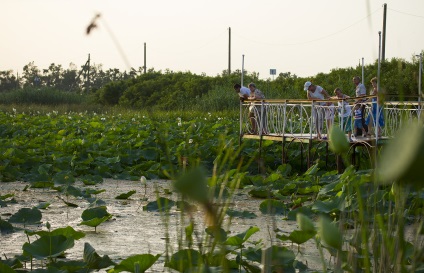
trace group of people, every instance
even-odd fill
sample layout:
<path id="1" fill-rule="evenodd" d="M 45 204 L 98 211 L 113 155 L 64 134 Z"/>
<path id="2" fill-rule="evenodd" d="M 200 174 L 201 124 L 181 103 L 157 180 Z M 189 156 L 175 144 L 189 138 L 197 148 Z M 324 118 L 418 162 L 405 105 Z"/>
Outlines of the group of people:
<path id="1" fill-rule="evenodd" d="M 366 118 L 365 117 L 366 101 L 367 103 L 368 98 L 361 98 L 367 96 L 367 92 L 364 84 L 362 84 L 359 76 L 353 77 L 353 82 L 355 86 L 355 104 L 353 110 L 346 100 L 350 98 L 348 95 L 344 94 L 340 88 L 336 88 L 334 91 L 334 97 L 329 96 L 328 92 L 320 86 L 314 85 L 308 81 L 304 83 L 304 90 L 307 91 L 307 97 L 311 100 L 316 100 L 339 99 L 337 107 L 341 125 L 343 129 L 348 135 L 349 141 L 353 141 L 352 136 L 352 117 L 353 115 L 354 135 L 356 137 L 370 137 L 370 127 L 374 127 L 375 121 L 378 117 L 377 128 L 377 132 L 378 136 L 381 136 L 381 129 L 384 125 L 384 116 L 382 110 L 383 108 L 380 104 L 378 98 L 378 91 L 377 78 L 371 78 L 372 89 L 370 93 L 373 97 L 371 110 Z M 326 139 L 327 137 L 321 135 L 323 121 L 322 116 L 325 117 L 328 133 L 333 123 L 335 105 L 331 102 L 319 101 L 317 105 L 321 107 L 314 107 L 313 115 L 316 133 L 318 139 Z"/>
<path id="2" fill-rule="evenodd" d="M 307 93 L 308 100 L 318 100 L 312 110 L 313 121 L 316 133 L 318 139 L 328 139 L 322 133 L 324 118 L 328 133 L 333 125 L 335 113 L 335 109 L 337 109 L 341 125 L 344 131 L 348 135 L 349 141 L 353 141 L 352 137 L 364 137 L 371 136 L 369 129 L 375 126 L 375 121 L 378 117 L 377 128 L 377 134 L 381 136 L 381 129 L 384 125 L 384 117 L 381 106 L 378 99 L 378 91 L 377 78 L 371 78 L 372 89 L 370 93 L 373 97 L 371 110 L 366 118 L 366 103 L 369 98 L 361 98 L 367 95 L 366 87 L 361 82 L 360 77 L 356 76 L 352 78 L 355 86 L 355 104 L 353 110 L 348 101 L 350 97 L 342 92 L 340 88 L 334 89 L 334 96 L 330 96 L 324 88 L 309 81 L 305 82 L 304 89 Z M 233 88 L 239 95 L 241 101 L 248 100 L 258 100 L 265 99 L 264 94 L 258 89 L 254 83 L 249 83 L 248 88 L 236 83 Z M 253 134 L 257 134 L 259 130 L 259 120 L 262 120 L 262 129 L 266 131 L 266 122 L 264 109 L 260 110 L 253 101 L 249 107 L 249 117 L 252 127 Z M 332 101 L 325 101 L 331 99 L 338 99 L 337 108 Z M 352 118 L 353 116 L 354 134 L 352 135 Z M 263 130 L 262 133 L 267 134 Z"/>

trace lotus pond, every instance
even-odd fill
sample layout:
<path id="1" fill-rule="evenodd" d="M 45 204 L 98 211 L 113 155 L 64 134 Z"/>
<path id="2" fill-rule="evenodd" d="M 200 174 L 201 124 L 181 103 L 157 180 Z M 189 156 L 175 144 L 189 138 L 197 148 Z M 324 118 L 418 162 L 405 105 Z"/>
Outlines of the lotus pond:
<path id="1" fill-rule="evenodd" d="M 342 174 L 324 169 L 319 161 L 305 172 L 300 172 L 296 163 L 282 165 L 275 154 L 269 153 L 265 159 L 266 172 L 258 175 L 256 166 L 257 144 L 247 142 L 238 146 L 238 121 L 235 117 L 207 113 L 163 114 L 152 116 L 139 114 L 49 113 L 0 112 L 1 139 L 0 168 L 0 217 L 1 245 L 0 273 L 23 272 L 49 273 L 84 272 L 133 272 L 156 271 L 201 272 L 419 272 L 424 269 L 423 226 L 424 195 L 421 188 L 404 183 L 376 183 L 373 170 L 356 171 L 351 165 Z M 278 154 L 280 145 L 265 141 L 264 146 Z M 298 151 L 291 151 L 295 160 Z"/>

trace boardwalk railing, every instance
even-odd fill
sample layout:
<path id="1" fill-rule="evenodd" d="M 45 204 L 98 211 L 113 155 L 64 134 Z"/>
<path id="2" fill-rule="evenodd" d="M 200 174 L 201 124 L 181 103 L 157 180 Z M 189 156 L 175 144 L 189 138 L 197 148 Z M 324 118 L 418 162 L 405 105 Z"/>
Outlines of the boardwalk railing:
<path id="1" fill-rule="evenodd" d="M 278 136 L 310 138 L 317 138 L 318 130 L 322 137 L 327 134 L 332 122 L 338 126 L 342 126 L 341 117 L 345 111 L 344 107 L 339 106 L 344 101 L 349 105 L 352 111 L 356 102 L 356 98 L 352 98 L 344 100 L 295 100 L 269 100 L 247 101 L 240 104 L 240 135 Z M 383 137 L 393 137 L 396 132 L 405 124 L 411 122 L 413 119 L 420 118 L 423 106 L 421 101 L 386 101 L 377 107 L 376 97 L 368 96 L 366 101 L 360 103 L 360 105 L 365 107 L 364 115 L 371 125 L 375 124 L 374 120 L 385 121 L 381 124 L 380 131 L 377 131 L 375 126 L 370 126 L 369 133 Z M 352 133 L 354 129 L 354 119 L 352 115 L 351 121 Z M 331 117 L 331 113 L 334 113 L 333 120 Z"/>

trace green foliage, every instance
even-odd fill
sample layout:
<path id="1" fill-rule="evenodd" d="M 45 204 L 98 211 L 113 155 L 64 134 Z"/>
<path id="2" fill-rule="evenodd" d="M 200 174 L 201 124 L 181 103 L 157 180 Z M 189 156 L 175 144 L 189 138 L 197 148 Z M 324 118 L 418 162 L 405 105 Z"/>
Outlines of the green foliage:
<path id="1" fill-rule="evenodd" d="M 107 212 L 107 210 L 106 206 L 100 206 L 98 207 L 90 208 L 83 211 L 81 217 L 83 221 L 78 225 L 85 225 L 96 228 L 97 226 L 111 218 L 112 216 L 111 214 Z"/>
<path id="2" fill-rule="evenodd" d="M 132 190 L 126 193 L 123 193 L 115 197 L 115 199 L 118 199 L 123 200 L 130 199 L 128 198 L 137 192 L 134 190 Z"/>
<path id="3" fill-rule="evenodd" d="M 13 231 L 13 226 L 9 223 L 1 219 L 0 220 L 0 233 L 3 234 L 12 233 Z"/>
<path id="4" fill-rule="evenodd" d="M 12 71 L 0 71 L 0 102 L 5 105 L 9 104 L 66 105 L 81 104 L 86 108 L 93 107 L 94 103 L 105 106 L 114 106 L 129 107 L 139 109 L 180 111 L 185 110 L 226 111 L 236 109 L 239 102 L 234 93 L 233 85 L 240 82 L 241 72 L 237 70 L 228 75 L 226 71 L 214 77 L 203 75 L 197 75 L 190 72 L 156 71 L 152 68 L 146 73 L 141 73 L 142 69 L 121 72 L 117 69 L 103 70 L 101 65 L 90 66 L 90 78 L 86 78 L 87 66 L 78 72 L 74 66 L 64 70 L 60 65 L 51 64 L 47 69 L 40 70 L 33 62 L 25 66 L 22 78 L 17 78 Z M 289 72 L 282 72 L 274 79 L 259 79 L 259 75 L 254 72 L 244 72 L 244 86 L 253 81 L 262 90 L 268 99 L 306 99 L 306 94 L 303 90 L 303 83 L 308 80 L 322 86 L 331 94 L 336 87 L 341 88 L 346 95 L 355 96 L 354 87 L 352 77 L 362 75 L 362 66 L 332 69 L 329 73 L 319 73 L 315 76 L 305 77 L 299 77 Z M 412 57 L 411 62 L 398 58 L 387 60 L 381 64 L 381 75 L 380 86 L 389 99 L 393 95 L 397 98 L 408 100 L 410 96 L 418 96 L 418 71 L 419 61 L 417 57 Z M 377 75 L 377 61 L 364 67 L 365 75 L 364 83 L 368 86 L 371 79 Z M 41 80 L 37 83 L 33 80 L 37 77 Z"/>
<path id="5" fill-rule="evenodd" d="M 42 218 L 42 214 L 40 210 L 34 207 L 35 208 L 21 208 L 18 212 L 14 214 L 9 218 L 9 222 L 12 223 L 18 223 L 26 225 L 29 224 L 38 224 Z"/>
<path id="6" fill-rule="evenodd" d="M 163 212 L 168 211 L 175 205 L 175 202 L 167 198 L 161 197 L 159 197 L 156 201 L 150 202 L 147 205 L 143 206 L 143 210 L 146 211 L 159 211 Z"/>
<path id="7" fill-rule="evenodd" d="M 251 226 L 253 227 L 249 227 L 246 231 L 233 236 L 228 237 L 226 241 L 225 242 L 226 245 L 233 246 L 238 248 L 242 248 L 244 243 L 247 242 L 250 237 L 254 234 L 259 231 L 259 228 L 255 226 Z"/>
<path id="8" fill-rule="evenodd" d="M 62 235 L 68 238 L 71 238 L 75 240 L 78 240 L 86 236 L 83 232 L 75 231 L 72 227 L 68 226 L 63 228 L 58 228 L 54 230 L 50 231 L 26 231 L 26 232 L 29 236 L 33 236 L 36 235 L 41 237 L 46 236 L 55 236 Z"/>
<path id="9" fill-rule="evenodd" d="M 208 203 L 208 187 L 204 169 L 198 168 L 194 168 L 196 169 L 191 170 L 185 174 L 175 181 L 174 186 L 176 190 L 182 194 L 182 195 L 202 204 Z"/>
<path id="10" fill-rule="evenodd" d="M 418 122 L 404 127 L 394 139 L 389 147 L 383 151 L 383 156 L 380 166 L 377 171 L 377 173 L 379 180 L 378 182 L 382 184 L 391 184 L 395 181 L 408 185 L 414 186 L 421 189 L 424 185 L 421 177 L 422 165 L 424 161 L 424 130 L 421 123 L 420 125 Z M 408 146 L 404 144 L 408 142 Z"/>
<path id="11" fill-rule="evenodd" d="M 66 250 L 74 246 L 74 238 L 69 238 L 63 235 L 54 235 L 52 236 L 43 236 L 31 243 L 25 243 L 22 248 L 26 254 L 38 259 L 54 258 L 59 256 Z"/>
<path id="12" fill-rule="evenodd" d="M 1 261 L 0 262 L 0 272 L 5 273 L 16 273 L 16 271 L 9 266 L 5 264 Z"/>
<path id="13" fill-rule="evenodd" d="M 112 269 L 108 271 L 108 273 L 129 272 L 135 273 L 144 272 L 150 268 L 159 258 L 162 255 L 158 254 L 156 255 L 148 254 L 139 254 L 141 255 L 137 255 L 131 256 L 122 261 Z"/>
<path id="14" fill-rule="evenodd" d="M 105 268 L 111 266 L 116 264 L 106 255 L 102 257 L 101 257 L 89 243 L 84 243 L 84 248 L 83 259 L 89 269 L 95 269 L 97 270 Z"/>
<path id="15" fill-rule="evenodd" d="M 342 235 L 338 227 L 327 218 L 325 217 L 321 217 L 319 222 L 318 223 L 318 232 L 321 239 L 323 243 L 329 246 L 338 250 L 341 250 L 343 242 L 342 239 Z"/>
<path id="16" fill-rule="evenodd" d="M 86 95 L 81 95 L 76 93 L 59 91 L 60 90 L 56 89 L 46 87 L 44 88 L 35 89 L 33 88 L 27 88 L 21 89 L 5 92 L 0 93 L 0 100 L 2 104 L 18 104 L 51 105 L 59 105 L 63 104 L 68 105 L 76 104 L 77 105 L 84 104 L 91 99 Z"/>
<path id="17" fill-rule="evenodd" d="M 195 272 L 195 268 L 199 267 L 202 263 L 202 257 L 200 252 L 196 250 L 190 249 L 185 249 L 177 252 L 172 255 L 170 260 L 169 261 L 165 263 L 165 266 L 180 272 L 192 271 Z"/>
<path id="18" fill-rule="evenodd" d="M 349 144 L 346 138 L 346 137 L 345 133 L 341 130 L 339 126 L 333 126 L 331 129 L 329 137 L 330 143 L 330 149 L 334 152 L 339 155 L 344 155 L 348 152 L 349 148 Z"/>

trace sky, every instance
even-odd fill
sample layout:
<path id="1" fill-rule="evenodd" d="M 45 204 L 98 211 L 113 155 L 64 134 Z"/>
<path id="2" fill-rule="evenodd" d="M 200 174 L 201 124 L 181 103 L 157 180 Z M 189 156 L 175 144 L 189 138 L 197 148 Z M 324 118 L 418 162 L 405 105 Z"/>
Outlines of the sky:
<path id="1" fill-rule="evenodd" d="M 289 72 L 300 77 L 309 77 L 321 72 L 328 73 L 331 69 L 355 67 L 364 60 L 365 66 L 378 60 L 379 46 L 379 31 L 383 31 L 383 4 L 387 3 L 386 41 L 385 52 L 386 60 L 395 57 L 411 61 L 413 56 L 424 50 L 424 0 L 242 0 L 178 0 L 120 0 L 0 0 L 1 13 L 0 20 L 0 71 L 12 70 L 21 74 L 24 66 L 32 62 L 40 69 L 46 69 L 53 63 L 67 70 L 72 62 L 79 68 L 85 64 L 90 53 L 90 64 L 102 65 L 104 70 L 111 68 L 129 71 L 131 67 L 138 69 L 144 65 L 144 49 L 146 44 L 146 65 L 148 69 L 179 71 L 215 76 L 228 69 L 230 52 L 231 70 L 241 70 L 243 65 L 247 73 L 256 72 L 263 79 L 272 79 L 269 69 L 275 69 L 277 74 Z M 101 16 L 95 20 L 96 25 L 87 36 L 86 30 L 97 13 Z M 231 29 L 231 50 L 229 51 L 229 29 Z"/>

